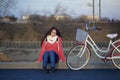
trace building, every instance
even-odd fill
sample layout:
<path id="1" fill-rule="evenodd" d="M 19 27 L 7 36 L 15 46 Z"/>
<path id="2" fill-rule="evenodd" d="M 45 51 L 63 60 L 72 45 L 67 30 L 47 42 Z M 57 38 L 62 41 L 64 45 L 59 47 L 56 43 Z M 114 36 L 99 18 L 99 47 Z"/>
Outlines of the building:
<path id="1" fill-rule="evenodd" d="M 92 21 L 93 20 L 93 16 L 86 16 L 86 17 L 88 21 Z M 95 21 L 98 22 L 99 21 L 99 17 L 98 16 L 94 16 Z"/>
<path id="2" fill-rule="evenodd" d="M 66 20 L 64 19 L 68 18 L 68 16 L 56 15 L 55 18 L 57 21 L 62 20 Z"/>

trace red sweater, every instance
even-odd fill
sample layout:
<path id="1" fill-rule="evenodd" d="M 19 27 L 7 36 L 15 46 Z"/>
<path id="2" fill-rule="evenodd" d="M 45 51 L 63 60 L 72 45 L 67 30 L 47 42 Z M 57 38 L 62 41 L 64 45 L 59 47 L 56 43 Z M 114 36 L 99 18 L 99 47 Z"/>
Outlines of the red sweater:
<path id="1" fill-rule="evenodd" d="M 45 51 L 49 51 L 54 50 L 62 60 L 64 63 L 66 60 L 66 58 L 65 58 L 62 46 L 62 40 L 59 36 L 58 39 L 59 40 L 53 43 L 53 44 L 48 42 L 45 40 L 44 40 L 42 45 L 42 49 L 40 53 L 40 55 L 38 61 L 41 62 L 42 62 L 43 54 L 44 56 Z"/>

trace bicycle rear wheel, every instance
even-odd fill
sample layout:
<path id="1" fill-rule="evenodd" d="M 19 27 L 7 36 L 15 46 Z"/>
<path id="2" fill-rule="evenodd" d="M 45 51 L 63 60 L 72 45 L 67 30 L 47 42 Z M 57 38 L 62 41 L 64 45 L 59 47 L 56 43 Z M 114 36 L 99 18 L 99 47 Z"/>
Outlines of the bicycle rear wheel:
<path id="1" fill-rule="evenodd" d="M 116 48 L 118 48 L 113 50 L 113 52 L 112 52 L 112 57 L 113 57 L 112 61 L 115 67 L 117 68 L 120 69 L 120 52 L 119 52 L 120 51 L 120 45 L 118 45 Z M 117 49 L 119 49 L 117 50 Z M 119 51 L 118 50 L 119 50 Z M 115 57 L 116 57 L 116 58 Z"/>
<path id="2" fill-rule="evenodd" d="M 69 52 L 67 56 L 67 65 L 70 69 L 74 70 L 78 70 L 84 68 L 82 67 L 86 67 L 85 66 L 88 62 L 90 58 L 90 52 L 88 48 L 86 46 L 86 48 L 83 54 L 82 53 L 85 46 L 86 45 L 80 45 L 73 47 Z"/>

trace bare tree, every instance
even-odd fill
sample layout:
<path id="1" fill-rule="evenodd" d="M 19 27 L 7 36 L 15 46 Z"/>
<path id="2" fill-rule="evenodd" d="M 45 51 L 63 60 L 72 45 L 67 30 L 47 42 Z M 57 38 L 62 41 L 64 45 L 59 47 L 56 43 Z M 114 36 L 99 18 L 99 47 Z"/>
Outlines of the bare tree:
<path id="1" fill-rule="evenodd" d="M 67 11 L 68 9 L 64 7 L 60 4 L 59 4 L 55 7 L 54 14 L 55 15 L 65 15 L 69 12 Z"/>
<path id="2" fill-rule="evenodd" d="M 17 0 L 0 0 L 0 16 L 4 16 L 9 15 L 12 8 L 15 7 Z"/>
<path id="3" fill-rule="evenodd" d="M 22 20 L 23 16 L 28 16 L 34 13 L 32 12 L 31 8 L 26 8 L 28 9 L 23 9 L 19 10 L 19 14 Z"/>

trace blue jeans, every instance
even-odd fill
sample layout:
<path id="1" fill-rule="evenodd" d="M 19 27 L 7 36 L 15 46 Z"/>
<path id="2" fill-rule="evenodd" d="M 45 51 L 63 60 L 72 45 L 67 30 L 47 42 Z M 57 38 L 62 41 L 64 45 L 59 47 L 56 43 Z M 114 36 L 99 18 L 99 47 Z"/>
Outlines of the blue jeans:
<path id="1" fill-rule="evenodd" d="M 51 65 L 51 67 L 55 68 L 55 64 L 58 63 L 59 59 L 59 57 L 55 51 L 46 51 L 43 56 L 43 67 L 47 67 L 47 64 L 50 63 Z"/>

